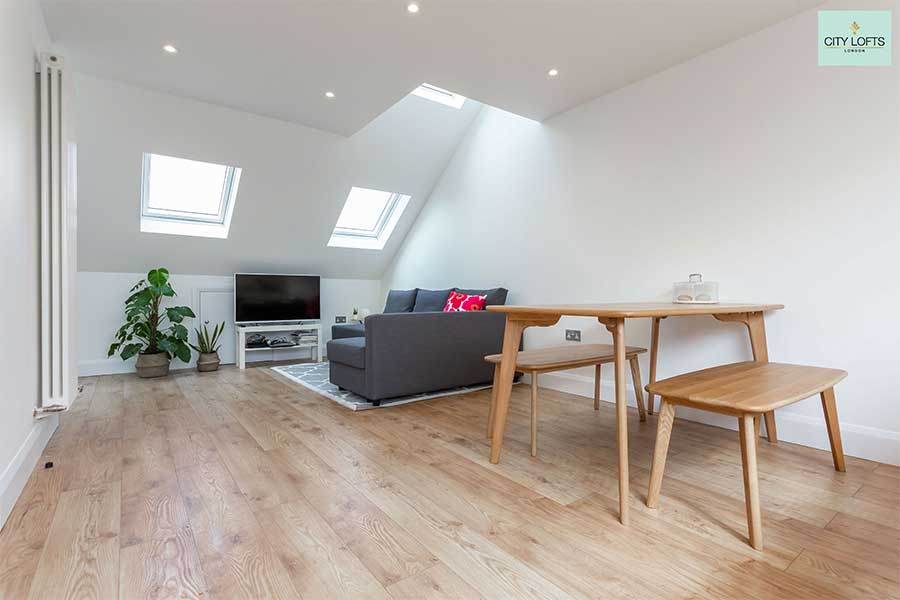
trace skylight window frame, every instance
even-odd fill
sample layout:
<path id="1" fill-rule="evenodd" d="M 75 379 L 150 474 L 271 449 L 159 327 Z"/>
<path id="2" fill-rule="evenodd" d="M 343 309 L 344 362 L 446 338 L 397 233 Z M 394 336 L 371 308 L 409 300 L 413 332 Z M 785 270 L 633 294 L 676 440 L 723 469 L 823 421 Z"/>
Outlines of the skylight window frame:
<path id="1" fill-rule="evenodd" d="M 379 250 L 383 249 L 397 225 L 412 196 L 404 194 L 354 186 L 347 195 L 343 209 L 352 197 L 355 190 L 375 191 L 390 194 L 388 201 L 384 205 L 377 221 L 373 228 L 368 230 L 340 227 L 336 223 L 328 242 L 328 247 L 336 247 Z"/>
<path id="2" fill-rule="evenodd" d="M 219 238 L 223 239 L 228 237 L 242 170 L 242 168 L 203 161 L 196 161 L 225 168 L 217 213 L 216 214 L 158 208 L 150 207 L 150 181 L 152 160 L 154 156 L 184 160 L 195 160 L 149 152 L 143 152 L 142 159 L 140 221 L 140 231 L 146 233 L 160 233 L 180 235 Z"/>
<path id="3" fill-rule="evenodd" d="M 462 108 L 467 98 L 461 95 L 428 83 L 422 83 L 410 93 L 411 94 L 458 110 Z"/>
<path id="4" fill-rule="evenodd" d="M 340 235 L 369 238 L 378 238 L 383 232 L 387 223 L 400 202 L 403 195 L 395 193 L 390 193 L 388 200 L 384 205 L 378 219 L 373 228 L 364 230 L 365 229 L 347 228 L 336 225 L 333 232 Z"/>

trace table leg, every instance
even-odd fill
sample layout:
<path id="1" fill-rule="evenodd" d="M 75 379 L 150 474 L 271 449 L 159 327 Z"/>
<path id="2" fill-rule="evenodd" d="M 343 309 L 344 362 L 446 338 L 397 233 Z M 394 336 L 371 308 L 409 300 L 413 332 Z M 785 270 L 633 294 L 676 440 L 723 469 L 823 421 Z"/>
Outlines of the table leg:
<path id="1" fill-rule="evenodd" d="M 538 376 L 536 371 L 531 374 L 532 381 L 531 382 L 531 457 L 537 457 L 537 421 L 538 399 Z"/>
<path id="2" fill-rule="evenodd" d="M 747 314 L 747 323 L 753 356 L 755 361 L 765 362 L 769 361 L 768 355 L 764 316 L 762 312 L 752 312 Z M 777 431 L 774 410 L 764 414 L 764 418 L 766 426 L 767 439 L 771 443 L 777 443 Z"/>
<path id="3" fill-rule="evenodd" d="M 619 495 L 620 521 L 624 526 L 629 524 L 629 471 L 628 448 L 627 410 L 626 387 L 626 356 L 624 328 L 624 319 L 619 318 L 601 319 L 600 322 L 604 323 L 609 331 L 613 334 L 615 353 L 616 422 L 617 432 L 618 460 Z"/>
<path id="4" fill-rule="evenodd" d="M 764 316 L 763 312 L 757 312 L 721 314 L 713 315 L 717 320 L 727 322 L 739 322 L 744 323 L 748 330 L 751 346 L 754 361 L 765 362 L 769 361 L 767 346 Z M 766 425 L 767 438 L 770 443 L 777 443 L 777 433 L 774 410 L 763 414 Z"/>
<path id="5" fill-rule="evenodd" d="M 559 321 L 560 315 L 519 315 L 514 319 L 507 314 L 503 342 L 503 348 L 499 374 L 497 381 L 497 389 L 491 438 L 490 462 L 496 465 L 499 461 L 505 428 L 520 342 L 525 329 L 530 326 L 552 326 Z"/>
<path id="6" fill-rule="evenodd" d="M 652 320 L 650 356 L 649 375 L 648 385 L 656 382 L 658 354 L 660 317 L 654 317 Z M 648 391 L 648 405 L 647 412 L 652 415 L 654 412 L 654 394 Z"/>
<path id="7" fill-rule="evenodd" d="M 512 320 L 507 316 L 504 334 L 503 349 L 497 385 L 496 399 L 493 415 L 493 428 L 491 438 L 490 462 L 495 465 L 499 462 L 509 405 L 521 337 L 526 325 L 523 321 Z"/>
<path id="8" fill-rule="evenodd" d="M 495 364 L 492 388 L 486 436 L 487 440 L 491 438 L 493 429 L 493 424 L 495 419 L 496 401 L 498 390 L 500 363 Z"/>

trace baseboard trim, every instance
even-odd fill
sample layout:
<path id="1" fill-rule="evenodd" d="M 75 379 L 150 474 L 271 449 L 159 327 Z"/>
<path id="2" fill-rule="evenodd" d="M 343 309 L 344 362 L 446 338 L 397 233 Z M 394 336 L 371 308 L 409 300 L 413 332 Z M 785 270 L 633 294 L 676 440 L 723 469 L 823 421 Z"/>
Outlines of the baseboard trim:
<path id="1" fill-rule="evenodd" d="M 840 425 L 844 450 L 847 455 L 900 466 L 900 433 L 841 421 Z M 782 411 L 777 412 L 778 436 L 780 440 L 805 446 L 825 450 L 830 449 L 827 433 L 823 419 Z M 539 379 L 540 386 L 585 397 L 593 398 L 594 377 L 565 372 L 540 374 Z M 677 414 L 679 418 L 737 431 L 737 419 L 680 406 Z M 601 384 L 601 400 L 614 403 L 615 389 L 613 381 L 603 380 Z M 627 402 L 629 406 L 636 407 L 632 385 L 628 384 Z"/>
<path id="2" fill-rule="evenodd" d="M 78 360 L 78 372 L 80 377 L 118 374 L 135 373 L 135 358 L 124 361 L 118 357 L 109 358 L 84 360 Z M 282 349 L 276 351 L 280 352 L 279 360 L 291 360 L 295 358 L 305 358 L 309 353 L 303 348 L 290 353 Z M 271 361 L 274 357 L 268 352 L 248 352 L 247 363 Z M 192 357 L 191 363 L 186 363 L 176 360 L 171 363 L 170 369 L 174 371 L 186 369 L 192 369 L 196 367 L 196 358 Z M 235 364 L 233 360 L 221 364 Z"/>
<path id="3" fill-rule="evenodd" d="M 33 423 L 33 427 L 7 467 L 0 476 L 0 529 L 4 525 L 23 490 L 43 451 L 58 426 L 59 419 L 58 415 L 54 414 Z"/>

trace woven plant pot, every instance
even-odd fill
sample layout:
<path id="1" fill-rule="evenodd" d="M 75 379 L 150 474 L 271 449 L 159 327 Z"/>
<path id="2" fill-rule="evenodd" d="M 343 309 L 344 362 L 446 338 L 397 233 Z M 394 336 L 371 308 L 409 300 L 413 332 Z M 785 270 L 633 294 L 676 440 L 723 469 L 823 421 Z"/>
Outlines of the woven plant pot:
<path id="1" fill-rule="evenodd" d="M 160 352 L 153 354 L 139 354 L 137 359 L 136 366 L 137 375 L 142 378 L 149 378 L 162 377 L 168 375 L 169 371 L 170 360 L 166 352 Z"/>
<path id="2" fill-rule="evenodd" d="M 220 363 L 220 358 L 216 351 L 211 353 L 200 353 L 197 363 L 197 370 L 201 372 L 209 372 L 218 370 Z"/>

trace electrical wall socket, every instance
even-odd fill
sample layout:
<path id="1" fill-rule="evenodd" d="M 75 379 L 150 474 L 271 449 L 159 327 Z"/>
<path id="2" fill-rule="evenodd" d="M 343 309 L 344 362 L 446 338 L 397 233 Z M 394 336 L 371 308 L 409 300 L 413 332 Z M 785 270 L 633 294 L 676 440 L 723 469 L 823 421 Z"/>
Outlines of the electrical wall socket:
<path id="1" fill-rule="evenodd" d="M 347 317 L 345 316 L 336 316 L 335 318 L 335 322 L 339 324 L 344 323 L 346 323 L 347 319 Z"/>
<path id="2" fill-rule="evenodd" d="M 581 330 L 565 329 L 565 340 L 568 341 L 581 342 Z"/>

